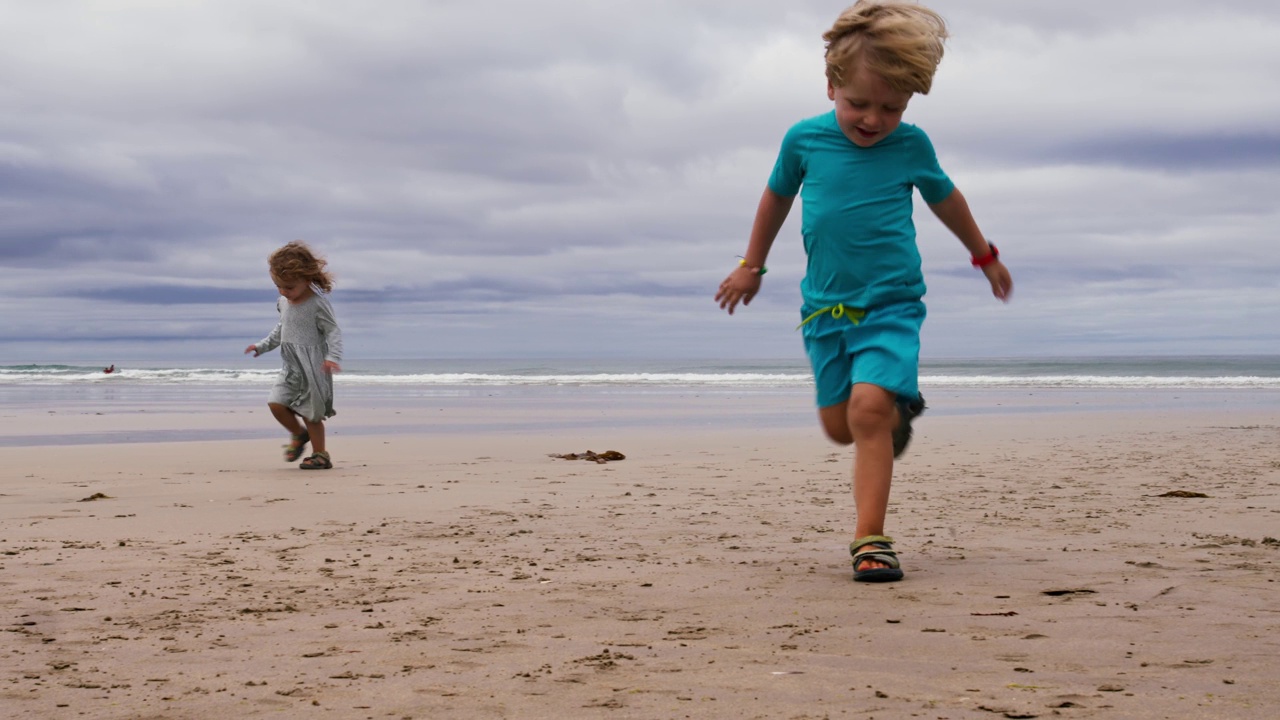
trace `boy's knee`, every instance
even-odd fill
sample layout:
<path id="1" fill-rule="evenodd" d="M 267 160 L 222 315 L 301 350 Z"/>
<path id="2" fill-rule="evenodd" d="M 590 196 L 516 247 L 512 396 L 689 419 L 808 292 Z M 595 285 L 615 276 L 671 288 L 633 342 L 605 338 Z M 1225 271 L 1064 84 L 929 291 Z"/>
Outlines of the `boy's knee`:
<path id="1" fill-rule="evenodd" d="M 826 435 L 833 443 L 846 446 L 853 444 L 853 436 L 847 423 L 842 427 L 831 427 L 824 423 L 823 428 Z"/>
<path id="2" fill-rule="evenodd" d="M 824 432 L 831 441 L 840 445 L 849 445 L 853 443 L 853 436 L 850 430 L 847 403 L 842 403 L 838 405 L 820 408 L 819 413 L 821 424 Z"/>
<path id="3" fill-rule="evenodd" d="M 847 423 L 853 435 L 857 436 L 892 430 L 895 410 L 892 394 L 877 388 L 878 392 L 855 392 L 850 398 Z"/>

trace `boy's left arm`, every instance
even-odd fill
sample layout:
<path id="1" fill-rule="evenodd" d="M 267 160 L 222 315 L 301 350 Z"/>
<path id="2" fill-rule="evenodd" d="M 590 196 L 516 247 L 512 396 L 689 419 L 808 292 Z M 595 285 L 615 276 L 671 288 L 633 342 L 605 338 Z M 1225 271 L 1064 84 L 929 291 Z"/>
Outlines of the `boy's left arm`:
<path id="1" fill-rule="evenodd" d="M 992 254 L 991 246 L 984 237 L 975 220 L 964 197 L 958 188 L 954 188 L 946 199 L 928 206 L 939 219 L 962 243 L 974 258 L 984 258 Z M 998 258 L 980 267 L 991 284 L 993 295 L 1005 302 L 1009 300 L 1013 287 L 1011 274 Z"/>

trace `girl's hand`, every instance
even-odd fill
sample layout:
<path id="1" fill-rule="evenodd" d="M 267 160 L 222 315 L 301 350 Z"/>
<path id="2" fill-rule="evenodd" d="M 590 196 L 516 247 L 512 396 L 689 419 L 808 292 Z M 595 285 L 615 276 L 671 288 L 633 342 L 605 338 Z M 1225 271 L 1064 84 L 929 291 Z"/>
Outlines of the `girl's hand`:
<path id="1" fill-rule="evenodd" d="M 732 315 L 739 302 L 744 306 L 748 305 L 760 289 L 762 280 L 759 274 L 751 268 L 744 266 L 740 266 L 731 273 L 720 285 L 715 297 L 720 307 Z"/>
<path id="2" fill-rule="evenodd" d="M 993 295 L 1004 302 L 1009 302 L 1014 284 L 1010 273 L 1001 261 L 997 260 L 981 268 L 991 284 Z"/>
<path id="3" fill-rule="evenodd" d="M 341 371 L 339 364 L 335 362 L 326 360 L 323 364 L 323 368 L 326 372 L 330 373 L 339 372 Z"/>
<path id="4" fill-rule="evenodd" d="M 252 353 L 254 357 L 260 356 L 256 346 L 256 345 L 251 344 L 245 349 L 244 354 L 248 354 Z"/>

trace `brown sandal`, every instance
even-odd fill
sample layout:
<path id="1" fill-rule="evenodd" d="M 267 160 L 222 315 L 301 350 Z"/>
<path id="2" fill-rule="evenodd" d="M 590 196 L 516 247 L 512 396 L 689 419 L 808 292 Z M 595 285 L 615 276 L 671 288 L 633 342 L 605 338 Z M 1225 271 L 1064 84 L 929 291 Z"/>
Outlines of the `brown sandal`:
<path id="1" fill-rule="evenodd" d="M 299 467 L 304 470 L 329 469 L 333 467 L 329 454 L 326 452 L 316 452 L 300 463 Z"/>
<path id="2" fill-rule="evenodd" d="M 891 582 L 901 580 L 904 575 L 892 545 L 893 539 L 887 536 L 871 535 L 856 540 L 849 546 L 853 557 L 854 580 L 861 582 Z M 861 568 L 867 561 L 873 561 L 889 566 L 881 568 Z"/>
<path id="3" fill-rule="evenodd" d="M 899 397 L 896 403 L 899 414 L 899 422 L 892 432 L 893 448 L 893 458 L 898 458 L 905 450 L 913 436 L 912 423 L 915 418 L 924 413 L 927 408 L 922 394 L 918 394 L 917 399 L 910 401 L 904 401 Z"/>
<path id="4" fill-rule="evenodd" d="M 310 440 L 308 432 L 304 429 L 300 434 L 291 435 L 291 442 L 284 446 L 284 458 L 286 462 L 296 462 L 302 455 L 306 446 Z"/>

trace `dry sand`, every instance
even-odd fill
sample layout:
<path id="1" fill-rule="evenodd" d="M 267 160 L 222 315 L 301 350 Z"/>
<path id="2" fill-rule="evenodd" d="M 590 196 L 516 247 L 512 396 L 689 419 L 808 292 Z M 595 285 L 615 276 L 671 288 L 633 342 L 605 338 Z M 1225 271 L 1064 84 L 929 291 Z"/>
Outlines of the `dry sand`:
<path id="1" fill-rule="evenodd" d="M 888 586 L 852 583 L 847 548 L 853 525 L 849 478 L 851 452 L 826 444 L 813 428 L 730 432 L 693 426 L 669 430 L 547 429 L 541 432 L 343 436 L 341 423 L 331 424 L 335 470 L 305 473 L 278 460 L 278 439 L 0 448 L 0 718 L 1271 718 L 1280 716 L 1280 540 L 1280 431 L 1273 416 L 1109 412 L 921 419 L 918 439 L 898 467 L 890 523 L 908 577 Z M 105 422 L 157 429 L 188 420 L 158 413 L 128 418 L 29 412 L 0 418 L 0 434 L 94 432 Z M 548 457 L 586 450 L 621 450 L 626 460 L 601 464 Z M 201 420 L 212 425 L 270 424 L 264 413 L 226 413 Z M 1176 490 L 1208 497 L 1169 497 Z"/>

